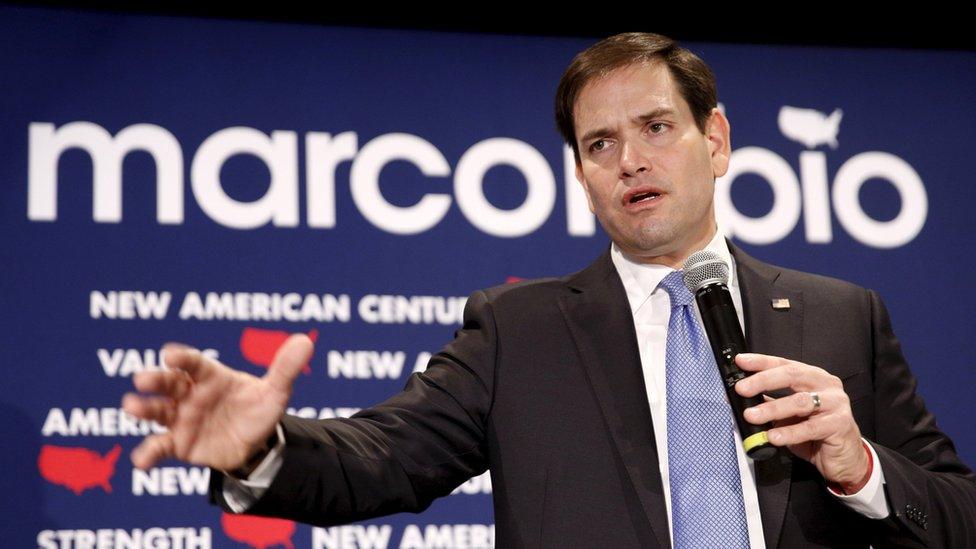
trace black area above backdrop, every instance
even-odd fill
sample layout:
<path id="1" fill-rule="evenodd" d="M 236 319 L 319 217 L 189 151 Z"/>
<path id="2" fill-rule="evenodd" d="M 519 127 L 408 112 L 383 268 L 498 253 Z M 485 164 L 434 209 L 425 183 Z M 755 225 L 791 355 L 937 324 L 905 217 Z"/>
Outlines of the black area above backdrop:
<path id="1" fill-rule="evenodd" d="M 646 5 L 641 7 L 595 3 L 585 4 L 583 9 L 535 10 L 529 14 L 525 4 L 468 4 L 463 12 L 457 5 L 437 10 L 415 4 L 381 8 L 371 5 L 358 8 L 338 7 L 332 2 L 312 8 L 308 3 L 280 2 L 253 5 L 198 2 L 44 1 L 0 2 L 8 5 L 160 15 L 265 21 L 374 28 L 386 28 L 521 35 L 601 38 L 624 31 L 647 30 L 667 35 L 681 41 L 781 45 L 967 50 L 976 51 L 976 34 L 967 29 L 968 19 L 933 7 L 927 11 L 885 8 L 852 12 L 850 6 L 819 3 L 792 7 L 789 16 L 770 5 L 763 10 L 742 8 L 731 4 L 710 13 L 705 6 L 694 10 Z"/>

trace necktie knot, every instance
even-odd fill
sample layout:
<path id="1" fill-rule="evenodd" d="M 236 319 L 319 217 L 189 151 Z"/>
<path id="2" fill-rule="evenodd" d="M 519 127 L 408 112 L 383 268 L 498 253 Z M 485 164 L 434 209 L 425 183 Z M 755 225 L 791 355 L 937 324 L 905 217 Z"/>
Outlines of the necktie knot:
<path id="1" fill-rule="evenodd" d="M 660 282 L 659 286 L 669 294 L 672 308 L 677 307 L 690 305 L 692 303 L 694 296 L 684 284 L 682 271 L 672 271 Z"/>

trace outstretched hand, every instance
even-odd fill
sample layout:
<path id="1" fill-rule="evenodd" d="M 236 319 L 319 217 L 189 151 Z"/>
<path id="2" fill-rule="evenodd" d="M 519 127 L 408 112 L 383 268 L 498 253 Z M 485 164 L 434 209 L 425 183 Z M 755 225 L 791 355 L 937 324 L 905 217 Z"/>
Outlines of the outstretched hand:
<path id="1" fill-rule="evenodd" d="M 854 419 L 849 398 L 840 379 L 821 368 L 784 358 L 745 352 L 736 356 L 736 365 L 753 374 L 737 383 L 735 389 L 741 395 L 747 397 L 783 389 L 791 389 L 795 394 L 772 400 L 745 410 L 745 420 L 755 424 L 774 422 L 774 428 L 768 432 L 769 442 L 776 446 L 787 446 L 791 452 L 814 465 L 828 483 L 836 485 L 848 494 L 858 491 L 867 482 L 870 472 L 870 457 L 862 442 L 860 430 Z"/>
<path id="2" fill-rule="evenodd" d="M 136 390 L 154 395 L 127 393 L 122 400 L 123 409 L 133 416 L 157 422 L 167 428 L 169 432 L 147 436 L 132 452 L 131 459 L 136 468 L 147 469 L 163 459 L 174 458 L 194 464 L 227 471 L 241 467 L 274 431 L 291 395 L 293 381 L 314 352 L 311 340 L 303 334 L 294 334 L 279 348 L 266 374 L 260 378 L 230 368 L 205 356 L 197 350 L 178 344 L 167 344 L 163 349 L 163 358 L 169 370 L 137 373 L 133 380 Z"/>

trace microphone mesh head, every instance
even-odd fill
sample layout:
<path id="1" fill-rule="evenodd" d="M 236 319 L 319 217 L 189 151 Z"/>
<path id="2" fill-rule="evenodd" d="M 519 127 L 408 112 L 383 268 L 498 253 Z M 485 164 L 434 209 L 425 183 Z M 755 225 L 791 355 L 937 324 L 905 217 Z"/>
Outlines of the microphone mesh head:
<path id="1" fill-rule="evenodd" d="M 729 278 L 729 270 L 728 266 L 717 253 L 706 250 L 701 250 L 691 255 L 683 265 L 683 280 L 685 285 L 693 294 L 707 284 L 719 282 L 727 285 Z"/>

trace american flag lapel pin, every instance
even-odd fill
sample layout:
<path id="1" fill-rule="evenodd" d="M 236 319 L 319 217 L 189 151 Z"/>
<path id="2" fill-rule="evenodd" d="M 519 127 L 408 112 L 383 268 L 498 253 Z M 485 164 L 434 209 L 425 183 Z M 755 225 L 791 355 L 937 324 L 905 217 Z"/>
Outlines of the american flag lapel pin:
<path id="1" fill-rule="evenodd" d="M 776 299 L 772 299 L 771 303 L 773 310 L 789 310 L 791 306 L 788 298 L 778 298 Z"/>

